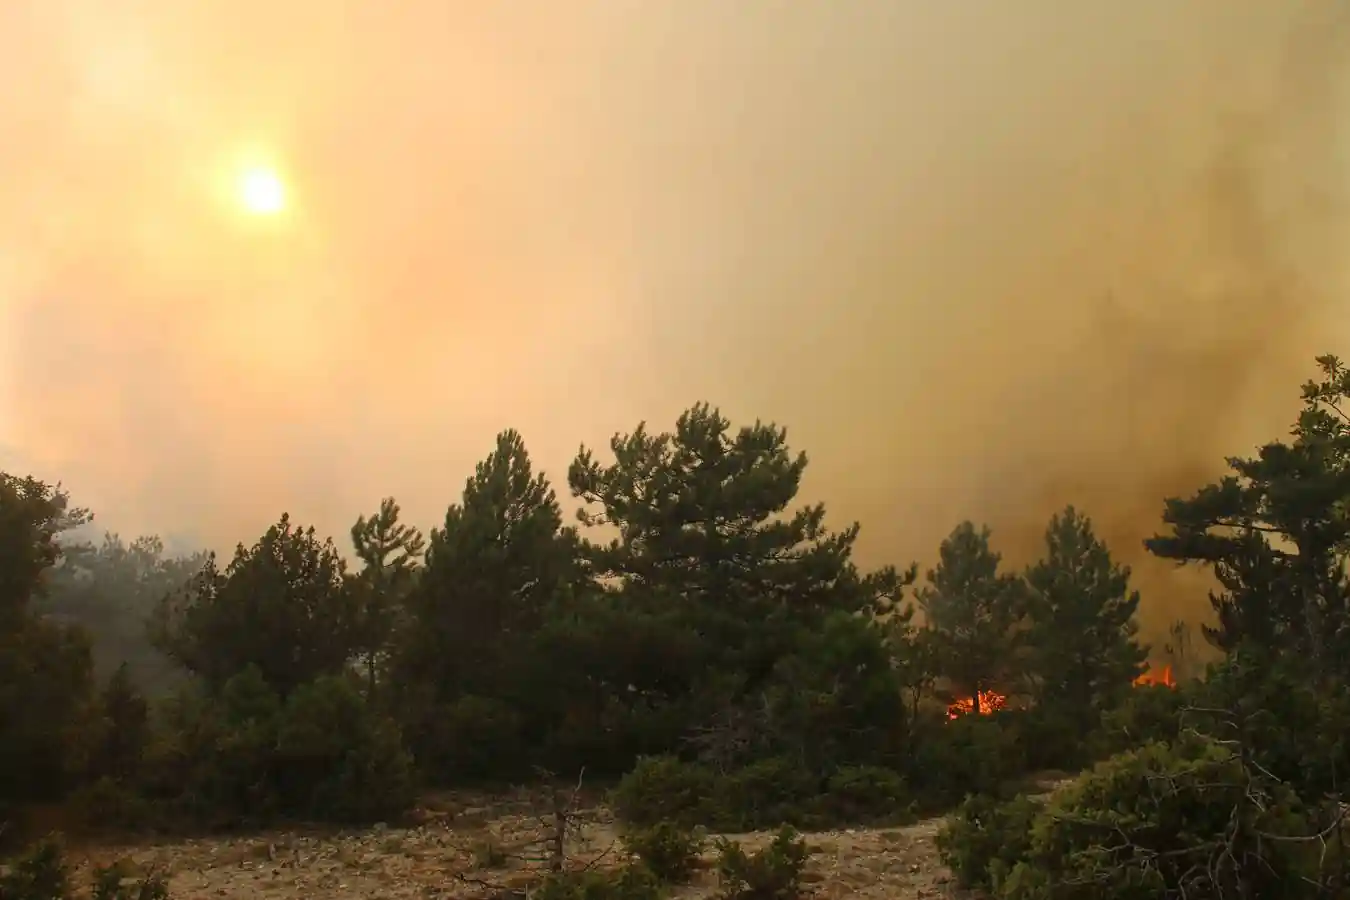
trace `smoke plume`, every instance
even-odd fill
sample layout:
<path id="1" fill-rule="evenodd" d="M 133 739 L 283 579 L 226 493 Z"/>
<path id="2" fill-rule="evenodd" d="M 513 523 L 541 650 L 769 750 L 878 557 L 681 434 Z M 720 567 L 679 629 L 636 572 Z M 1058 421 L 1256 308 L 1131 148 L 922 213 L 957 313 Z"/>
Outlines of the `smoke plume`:
<path id="1" fill-rule="evenodd" d="M 220 0 L 49 1 L 0 7 L 0 449 L 42 477 L 59 478 L 121 530 L 189 533 L 214 547 L 252 538 L 284 509 L 335 534 L 391 492 L 417 522 L 434 525 L 501 427 L 519 427 L 540 464 L 559 478 L 579 441 L 595 445 L 644 418 L 659 426 L 702 398 L 736 419 L 776 419 L 814 459 L 805 492 L 830 503 L 835 521 L 862 520 L 867 562 L 930 560 L 938 541 L 963 517 L 987 521 L 1012 560 L 1033 553 L 1048 515 L 1070 500 L 1091 514 L 1121 556 L 1137 563 L 1154 626 L 1199 609 L 1195 586 L 1140 558 L 1166 495 L 1187 492 L 1289 423 L 1313 354 L 1338 349 L 1347 277 L 1347 7 L 1339 0 L 1146 0 L 784 3 L 771 0 L 481 4 Z M 247 220 L 221 194 L 233 161 L 260 152 L 289 178 L 294 207 L 275 224 Z"/>

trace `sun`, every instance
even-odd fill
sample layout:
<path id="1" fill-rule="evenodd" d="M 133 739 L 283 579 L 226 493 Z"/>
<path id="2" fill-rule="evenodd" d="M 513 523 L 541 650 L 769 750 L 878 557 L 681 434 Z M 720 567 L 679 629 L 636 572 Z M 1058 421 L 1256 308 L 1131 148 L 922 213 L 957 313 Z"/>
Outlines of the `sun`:
<path id="1" fill-rule="evenodd" d="M 287 206 L 287 194 L 284 182 L 276 171 L 268 167 L 254 166 L 240 171 L 237 181 L 237 197 L 244 210 L 252 215 L 261 216 L 272 216 L 281 213 Z"/>

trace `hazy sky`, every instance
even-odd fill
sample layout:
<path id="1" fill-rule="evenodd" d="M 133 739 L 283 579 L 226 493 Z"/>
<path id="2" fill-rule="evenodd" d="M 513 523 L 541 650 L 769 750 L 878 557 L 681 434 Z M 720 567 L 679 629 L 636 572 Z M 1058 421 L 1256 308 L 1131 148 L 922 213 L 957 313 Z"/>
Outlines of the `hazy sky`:
<path id="1" fill-rule="evenodd" d="M 1314 353 L 1350 349 L 1345 303 L 1350 245 L 1346 5 L 1338 0 L 963 0 L 585 0 L 474 4 L 426 0 L 0 0 L 0 437 L 9 467 L 64 481 L 113 528 L 193 535 L 218 547 L 253 538 L 283 510 L 342 538 L 354 517 L 393 493 L 416 523 L 434 526 L 500 428 L 517 427 L 561 489 L 570 455 L 644 419 L 665 427 L 683 407 L 706 398 L 735 419 L 776 419 L 813 458 L 806 493 L 830 503 L 836 523 L 861 519 L 866 562 L 925 560 L 960 518 L 987 519 L 1012 554 L 1033 545 L 1054 507 L 1078 501 L 1129 559 L 1156 523 L 1163 495 L 1197 487 L 1223 460 L 1283 431 Z M 293 208 L 280 220 L 248 220 L 227 196 L 235 166 L 248 157 L 270 158 L 289 179 Z M 1181 612 L 1186 590 L 1152 571 L 1144 580 L 1153 621 Z"/>

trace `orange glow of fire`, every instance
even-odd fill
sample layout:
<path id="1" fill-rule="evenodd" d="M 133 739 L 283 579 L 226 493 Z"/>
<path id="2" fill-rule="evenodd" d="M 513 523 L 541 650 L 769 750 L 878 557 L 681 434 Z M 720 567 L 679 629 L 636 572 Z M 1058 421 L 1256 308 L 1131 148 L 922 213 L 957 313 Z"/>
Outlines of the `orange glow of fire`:
<path id="1" fill-rule="evenodd" d="M 989 715 L 1006 707 L 1007 697 L 992 691 L 980 691 L 979 696 L 979 713 L 983 715 Z M 960 698 L 948 706 L 948 720 L 954 720 L 961 716 L 975 711 L 974 697 Z"/>
<path id="2" fill-rule="evenodd" d="M 1159 670 L 1147 669 L 1133 681 L 1136 686 L 1157 685 L 1175 688 L 1176 684 L 1170 665 L 1165 665 Z"/>
<path id="3" fill-rule="evenodd" d="M 1177 684 L 1170 665 L 1165 665 L 1159 669 L 1148 668 L 1134 680 L 1134 686 L 1163 686 L 1175 689 Z M 979 714 L 989 715 L 1006 708 L 1008 697 L 993 691 L 981 691 L 979 695 Z M 948 719 L 953 720 L 975 711 L 975 704 L 972 696 L 953 701 L 948 707 Z"/>

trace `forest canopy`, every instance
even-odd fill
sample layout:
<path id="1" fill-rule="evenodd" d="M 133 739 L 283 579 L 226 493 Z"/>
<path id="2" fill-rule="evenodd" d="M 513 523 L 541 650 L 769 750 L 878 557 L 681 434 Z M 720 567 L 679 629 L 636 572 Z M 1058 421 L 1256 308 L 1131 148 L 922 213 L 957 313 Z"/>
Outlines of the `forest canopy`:
<path id="1" fill-rule="evenodd" d="M 67 803 L 89 827 L 213 828 L 289 818 L 368 823 L 405 814 L 423 788 L 527 782 L 545 771 L 612 780 L 614 809 L 635 827 L 742 829 L 892 820 L 960 805 L 942 844 L 958 879 L 1025 899 L 1070 876 L 1121 890 L 1143 884 L 1168 896 L 1219 896 L 1238 885 L 1303 884 L 1326 890 L 1333 875 L 1303 848 L 1336 824 L 1350 665 L 1347 499 L 1350 495 L 1350 374 L 1336 357 L 1322 357 L 1291 437 L 1229 461 L 1230 475 L 1162 505 L 1161 531 L 1145 543 L 1154 555 L 1214 572 L 1213 621 L 1197 623 L 1211 651 L 1208 663 L 1194 652 L 1186 622 L 1161 647 L 1142 644 L 1136 619 L 1141 597 L 1084 510 L 1068 506 L 1047 521 L 1039 559 L 1015 569 L 997 553 L 989 527 L 957 522 L 926 571 L 913 564 L 865 569 L 853 555 L 861 525 L 829 522 L 826 508 L 798 496 L 808 459 L 775 423 L 734 424 L 709 404 L 693 405 L 664 432 L 640 423 L 602 451 L 583 447 L 567 472 L 566 487 L 581 508 L 571 524 L 519 432 L 504 431 L 430 532 L 403 522 L 398 501 L 385 497 L 353 522 L 345 547 L 283 513 L 261 536 L 225 557 L 169 555 L 158 538 L 80 540 L 92 518 L 58 484 L 13 474 L 0 475 L 0 813 L 19 824 L 35 804 Z M 1174 833 L 1133 831 L 1108 865 L 1093 834 L 1065 824 L 1087 814 L 1189 822 Z M 1011 798 L 1030 772 L 1088 768 L 1080 783 L 1045 806 Z M 1165 772 L 1173 788 L 1131 813 L 1095 804 Z M 1201 861 L 1265 832 L 1283 835 L 1272 847 L 1249 846 L 1217 869 L 1156 865 L 1159 853 Z M 1237 825 L 1220 824 L 1216 802 L 1234 807 Z M 1271 822 L 1274 797 L 1289 814 Z"/>

